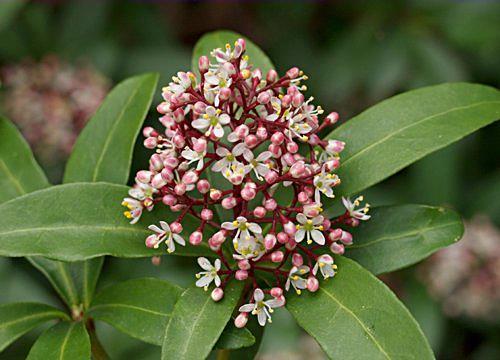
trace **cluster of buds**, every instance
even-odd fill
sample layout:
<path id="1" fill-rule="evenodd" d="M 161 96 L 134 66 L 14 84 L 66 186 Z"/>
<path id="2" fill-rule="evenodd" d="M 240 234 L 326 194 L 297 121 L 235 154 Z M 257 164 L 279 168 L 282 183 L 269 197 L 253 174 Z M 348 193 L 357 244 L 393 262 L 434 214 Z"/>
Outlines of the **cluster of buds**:
<path id="1" fill-rule="evenodd" d="M 27 61 L 18 64 L 6 65 L 0 69 L 0 79 L 3 87 L 2 108 L 13 122 L 18 126 L 39 159 L 45 165 L 51 168 L 64 160 L 71 150 L 75 139 L 90 117 L 96 110 L 108 92 L 111 82 L 89 65 L 75 65 L 67 63 L 54 56 L 47 56 L 39 62 Z"/>
<path id="2" fill-rule="evenodd" d="M 345 143 L 335 140 L 322 140 L 317 133 L 338 121 L 338 113 L 332 112 L 320 122 L 318 118 L 324 110 L 312 104 L 313 98 L 305 99 L 303 93 L 307 88 L 300 83 L 308 78 L 297 68 L 290 68 L 282 78 L 272 69 L 265 74 L 259 69 L 252 69 L 245 51 L 245 40 L 239 39 L 233 47 L 212 50 L 213 64 L 206 55 L 199 58 L 199 81 L 192 72 L 179 72 L 163 91 L 164 101 L 157 107 L 164 130 L 160 131 L 150 127 L 144 128 L 145 146 L 156 151 L 151 157 L 149 169 L 137 172 L 135 186 L 122 204 L 128 208 L 125 215 L 136 223 L 144 210 L 150 211 L 157 205 L 165 205 L 180 215 L 170 225 L 165 222 L 149 227 L 154 233 L 146 239 L 146 247 L 158 248 L 164 242 L 169 253 L 174 252 L 176 245 L 185 246 L 185 237 L 191 245 L 198 246 L 205 240 L 217 258 L 213 264 L 206 258 L 199 258 L 198 262 L 203 271 L 197 274 L 196 285 L 207 290 L 212 283 L 216 286 L 211 294 L 214 301 L 220 300 L 229 281 L 247 281 L 245 296 L 249 303 L 242 306 L 234 324 L 240 328 L 246 325 L 249 313 L 255 315 L 262 326 L 271 321 L 272 310 L 285 304 L 285 292 L 293 288 L 299 295 L 304 289 L 315 293 L 320 285 L 317 277 L 330 278 L 336 274 L 333 254 L 343 254 L 345 246 L 352 244 L 352 236 L 345 228 L 358 225 L 360 221 L 369 219 L 368 206 L 361 206 L 362 196 L 353 202 L 344 198 L 345 214 L 331 220 L 324 217 L 322 202 L 334 198 L 334 189 L 341 181 L 334 172 L 340 165 L 340 155 Z M 182 223 L 187 213 L 199 220 L 199 225 L 195 231 L 182 237 Z M 270 286 L 263 286 L 260 274 L 272 278 Z M 291 200 L 282 201 L 283 193 L 290 194 Z"/>

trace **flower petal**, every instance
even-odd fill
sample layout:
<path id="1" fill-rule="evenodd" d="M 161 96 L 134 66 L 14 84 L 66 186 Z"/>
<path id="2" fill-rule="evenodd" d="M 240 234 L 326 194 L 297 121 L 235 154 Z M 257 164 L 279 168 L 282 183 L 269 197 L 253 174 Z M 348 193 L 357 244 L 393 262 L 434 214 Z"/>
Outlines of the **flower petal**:
<path id="1" fill-rule="evenodd" d="M 312 238 L 316 243 L 320 245 L 324 245 L 325 243 L 325 238 L 322 232 L 318 230 L 312 230 L 311 233 Z"/>
<path id="2" fill-rule="evenodd" d="M 208 259 L 204 257 L 199 257 L 197 260 L 197 261 L 201 268 L 207 271 L 211 271 L 212 267 L 213 269 L 212 265 Z"/>
<path id="3" fill-rule="evenodd" d="M 264 295 L 263 291 L 259 288 L 256 288 L 253 295 L 255 301 L 258 302 L 263 301 L 264 297 Z"/>

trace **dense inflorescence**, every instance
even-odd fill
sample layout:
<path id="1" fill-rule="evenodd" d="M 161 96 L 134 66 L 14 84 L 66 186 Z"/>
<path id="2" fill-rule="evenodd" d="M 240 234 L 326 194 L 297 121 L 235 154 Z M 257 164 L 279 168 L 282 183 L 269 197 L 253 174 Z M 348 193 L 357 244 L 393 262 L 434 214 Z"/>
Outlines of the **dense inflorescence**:
<path id="1" fill-rule="evenodd" d="M 198 61 L 200 80 L 191 72 L 179 72 L 163 91 L 163 102 L 157 107 L 163 127 L 161 131 L 148 127 L 143 130 L 145 147 L 157 151 L 150 158 L 149 169 L 137 172 L 135 186 L 122 204 L 129 209 L 124 213 L 134 223 L 138 221 L 143 211 L 150 211 L 156 206 L 167 206 L 179 216 L 171 224 L 164 221 L 149 227 L 154 232 L 146 240 L 146 247 L 157 248 L 164 242 L 169 253 L 174 252 L 177 245 L 185 246 L 185 236 L 191 245 L 198 246 L 205 241 L 217 257 L 214 262 L 202 257 L 197 260 L 203 271 L 197 274 L 197 286 L 207 289 L 213 282 L 215 286 L 211 296 L 216 302 L 224 296 L 224 287 L 233 279 L 247 282 L 245 295 L 249 303 L 241 306 L 235 322 L 239 328 L 246 325 L 250 313 L 256 315 L 261 326 L 270 321 L 273 309 L 285 305 L 285 292 L 293 288 L 299 295 L 303 290 L 318 291 L 318 277 L 331 278 L 337 272 L 332 254 L 343 254 L 344 246 L 353 243 L 352 235 L 343 228 L 359 225 L 360 220 L 369 220 L 368 205 L 361 207 L 362 196 L 353 201 L 343 198 L 345 213 L 331 221 L 323 215 L 323 201 L 334 198 L 334 189 L 341 181 L 334 172 L 340 165 L 340 155 L 345 143 L 335 140 L 323 140 L 317 135 L 321 130 L 337 122 L 339 114 L 332 112 L 320 123 L 318 118 L 324 112 L 304 96 L 305 86 L 301 84 L 307 77 L 297 68 L 291 68 L 280 78 L 274 69 L 265 74 L 259 69 L 253 69 L 245 52 L 245 40 L 239 39 L 232 48 L 228 43 L 225 48 L 212 51 L 213 63 L 204 55 Z M 188 215 L 198 219 L 200 225 L 192 233 L 181 236 L 183 220 Z"/>

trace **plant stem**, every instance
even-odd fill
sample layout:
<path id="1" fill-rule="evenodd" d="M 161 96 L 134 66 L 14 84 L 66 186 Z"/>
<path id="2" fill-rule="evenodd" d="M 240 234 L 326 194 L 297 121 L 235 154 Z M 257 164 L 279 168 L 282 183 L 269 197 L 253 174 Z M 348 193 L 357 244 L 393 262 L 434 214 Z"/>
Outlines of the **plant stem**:
<path id="1" fill-rule="evenodd" d="M 230 350 L 228 349 L 220 349 L 217 351 L 216 360 L 228 360 L 230 357 Z"/>
<path id="2" fill-rule="evenodd" d="M 87 322 L 87 327 L 90 339 L 91 345 L 91 351 L 93 360 L 109 360 L 110 358 L 103 346 L 99 340 L 95 331 L 95 327 L 93 322 L 92 319 L 88 319 Z"/>

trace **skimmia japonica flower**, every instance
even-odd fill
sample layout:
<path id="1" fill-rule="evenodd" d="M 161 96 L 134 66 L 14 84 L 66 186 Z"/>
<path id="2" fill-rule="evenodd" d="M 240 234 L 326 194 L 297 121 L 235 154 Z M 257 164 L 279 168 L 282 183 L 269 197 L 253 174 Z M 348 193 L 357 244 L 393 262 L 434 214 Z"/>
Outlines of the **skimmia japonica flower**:
<path id="1" fill-rule="evenodd" d="M 369 220 L 368 205 L 361 206 L 361 196 L 352 202 L 344 198 L 345 214 L 330 220 L 323 213 L 323 203 L 332 201 L 335 196 L 335 188 L 341 181 L 335 173 L 340 164 L 340 154 L 345 145 L 342 141 L 320 139 L 317 133 L 338 121 L 338 114 L 333 112 L 319 120 L 324 111 L 302 93 L 307 89 L 301 83 L 308 78 L 297 68 L 290 68 L 282 78 L 272 69 L 266 74 L 251 67 L 249 58 L 245 54 L 245 40 L 239 39 L 234 46 L 212 50 L 212 63 L 206 55 L 199 58 L 199 80 L 192 72 L 179 72 L 163 90 L 163 102 L 156 107 L 160 115 L 161 129 L 144 128 L 145 146 L 156 151 L 151 157 L 149 169 L 137 172 L 136 183 L 123 203 L 128 209 L 124 214 L 135 224 L 144 211 L 152 211 L 155 206 L 167 206 L 178 215 L 174 222 L 150 226 L 153 232 L 146 240 L 146 246 L 156 248 L 165 242 L 167 252 L 173 252 L 177 246 L 185 246 L 185 237 L 193 247 L 206 242 L 214 253 L 215 261 L 204 258 L 197 259 L 202 271 L 197 274 L 197 285 L 207 290 L 213 283 L 212 299 L 220 300 L 229 281 L 248 281 L 249 286 L 245 295 L 246 305 L 241 306 L 235 322 L 238 327 L 246 326 L 249 314 L 256 315 L 261 326 L 271 321 L 272 309 L 285 305 L 285 291 L 317 291 L 319 284 L 317 277 L 327 279 L 335 276 L 334 254 L 344 254 L 344 246 L 352 244 L 353 238 L 346 228 L 358 225 L 360 220 Z M 188 214 L 199 220 L 196 230 L 191 233 L 183 233 L 182 221 Z M 261 274 L 269 281 L 263 283 Z"/>

